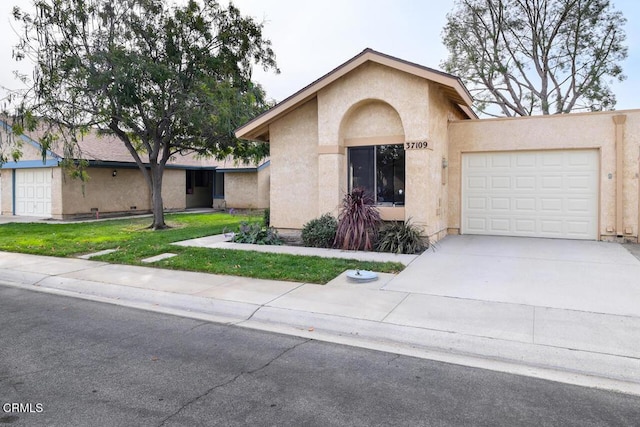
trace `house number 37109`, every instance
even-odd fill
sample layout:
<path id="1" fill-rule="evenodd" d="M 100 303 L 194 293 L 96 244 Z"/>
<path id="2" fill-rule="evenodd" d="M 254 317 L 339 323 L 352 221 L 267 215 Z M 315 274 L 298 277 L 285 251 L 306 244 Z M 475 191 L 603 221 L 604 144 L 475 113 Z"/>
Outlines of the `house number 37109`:
<path id="1" fill-rule="evenodd" d="M 405 150 L 427 149 L 429 149 L 427 141 L 412 141 L 408 142 L 405 142 Z"/>

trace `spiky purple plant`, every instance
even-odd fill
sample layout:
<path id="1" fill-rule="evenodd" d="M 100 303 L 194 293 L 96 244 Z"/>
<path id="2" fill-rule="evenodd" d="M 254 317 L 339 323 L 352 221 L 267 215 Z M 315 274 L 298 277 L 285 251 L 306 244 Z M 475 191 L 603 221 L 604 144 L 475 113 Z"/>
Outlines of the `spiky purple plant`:
<path id="1" fill-rule="evenodd" d="M 375 201 L 372 195 L 363 188 L 354 188 L 351 192 L 346 194 L 343 199 L 342 204 L 338 218 L 338 226 L 334 243 L 334 247 L 346 250 L 359 250 L 370 251 L 374 249 L 378 236 L 378 229 L 381 222 L 380 213 L 375 205 Z"/>

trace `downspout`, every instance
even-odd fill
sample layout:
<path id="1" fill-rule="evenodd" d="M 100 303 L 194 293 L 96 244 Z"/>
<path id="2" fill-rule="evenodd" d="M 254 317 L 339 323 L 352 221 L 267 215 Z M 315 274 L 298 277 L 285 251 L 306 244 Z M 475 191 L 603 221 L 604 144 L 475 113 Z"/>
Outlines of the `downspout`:
<path id="1" fill-rule="evenodd" d="M 623 188 L 624 178 L 624 125 L 626 121 L 626 115 L 617 115 L 612 117 L 615 124 L 615 136 L 616 158 L 616 190 L 615 194 L 616 200 L 616 235 L 618 238 L 622 238 L 625 232 L 623 223 L 624 215 L 623 211 L 624 207 L 623 201 L 624 195 Z"/>

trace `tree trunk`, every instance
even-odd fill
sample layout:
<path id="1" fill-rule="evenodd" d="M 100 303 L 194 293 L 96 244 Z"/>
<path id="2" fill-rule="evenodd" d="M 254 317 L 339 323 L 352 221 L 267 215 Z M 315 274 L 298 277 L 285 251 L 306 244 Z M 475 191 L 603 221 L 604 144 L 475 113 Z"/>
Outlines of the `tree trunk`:
<path id="1" fill-rule="evenodd" d="M 151 187 L 152 197 L 153 223 L 150 228 L 154 230 L 167 228 L 164 218 L 164 208 L 162 196 L 162 190 L 163 168 L 159 165 L 152 165 L 150 172 L 152 188 Z"/>

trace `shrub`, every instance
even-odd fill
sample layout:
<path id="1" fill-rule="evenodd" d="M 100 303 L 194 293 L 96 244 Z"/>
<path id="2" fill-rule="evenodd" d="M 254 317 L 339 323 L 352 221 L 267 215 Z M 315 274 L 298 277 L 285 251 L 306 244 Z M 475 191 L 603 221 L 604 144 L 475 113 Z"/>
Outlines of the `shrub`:
<path id="1" fill-rule="evenodd" d="M 234 235 L 233 242 L 249 244 L 268 245 L 281 245 L 282 242 L 276 230 L 272 227 L 263 227 L 257 223 L 252 223 L 242 222 L 237 233 Z"/>
<path id="2" fill-rule="evenodd" d="M 377 247 L 377 250 L 381 252 L 387 252 L 401 254 L 414 254 L 422 252 L 428 248 L 429 244 L 428 238 L 422 234 L 422 229 L 412 224 L 408 219 L 405 223 L 395 221 L 384 225 L 380 231 Z"/>
<path id="3" fill-rule="evenodd" d="M 310 247 L 327 248 L 332 248 L 335 237 L 338 224 L 336 219 L 330 214 L 326 213 L 320 217 L 310 221 L 303 226 L 302 233 L 302 239 L 304 246 Z"/>
<path id="4" fill-rule="evenodd" d="M 346 194 L 343 199 L 338 220 L 338 226 L 334 243 L 334 247 L 346 250 L 363 250 L 368 251 L 373 250 L 377 240 L 378 234 L 378 227 L 381 221 L 379 212 L 374 203 L 373 197 L 364 188 L 354 188 L 351 193 Z"/>
<path id="5" fill-rule="evenodd" d="M 270 227 L 270 208 L 265 208 L 263 212 L 263 226 L 266 227 Z"/>

